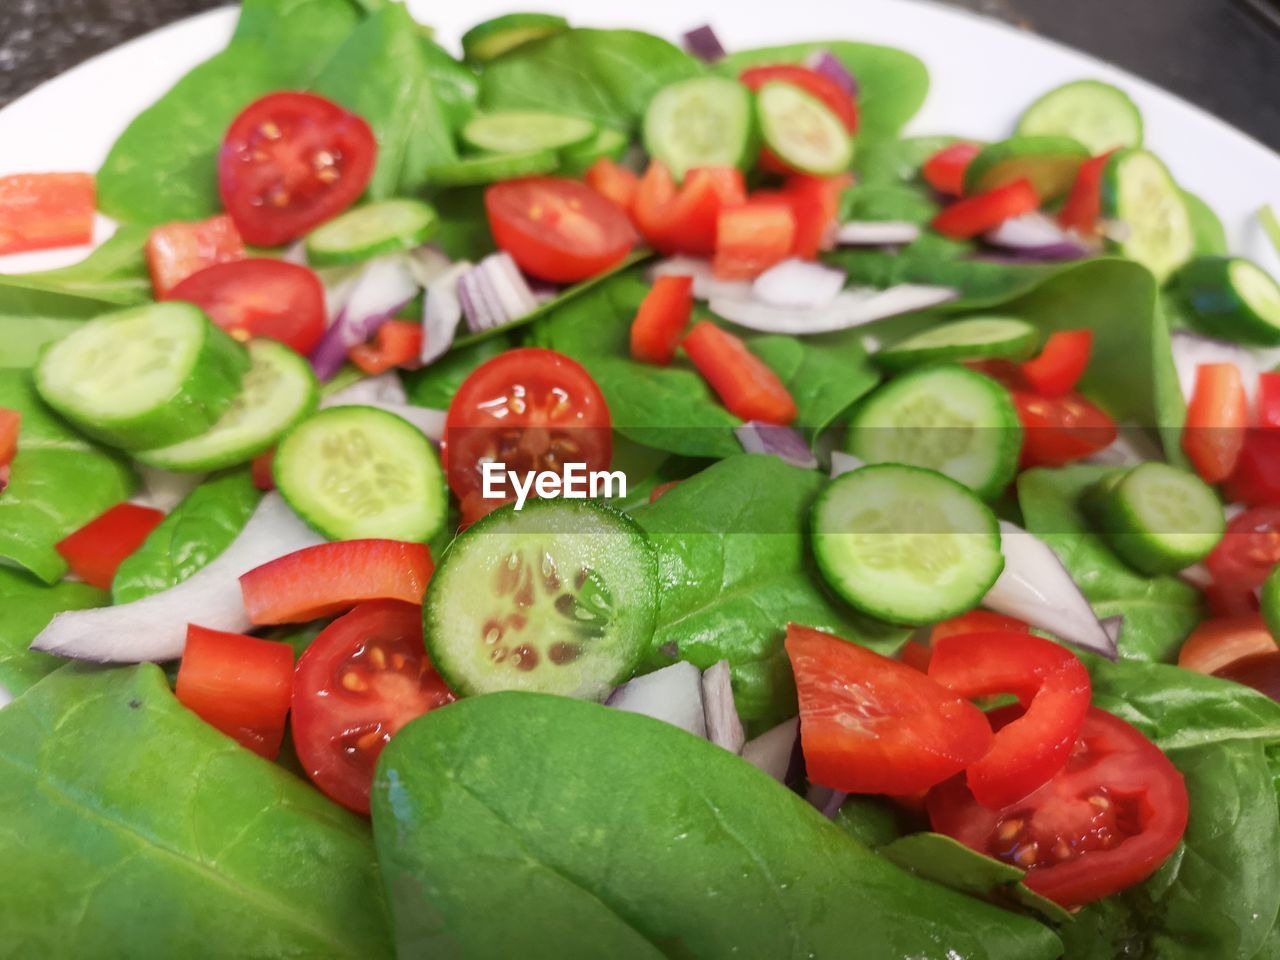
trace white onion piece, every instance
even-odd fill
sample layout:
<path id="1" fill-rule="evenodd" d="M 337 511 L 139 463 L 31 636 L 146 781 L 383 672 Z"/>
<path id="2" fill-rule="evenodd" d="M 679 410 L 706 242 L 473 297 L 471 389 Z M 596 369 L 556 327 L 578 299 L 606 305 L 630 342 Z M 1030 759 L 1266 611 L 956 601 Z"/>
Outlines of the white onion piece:
<path id="1" fill-rule="evenodd" d="M 806 800 L 828 819 L 833 819 L 849 794 L 830 788 L 817 785 L 811 785 L 806 794 Z"/>
<path id="2" fill-rule="evenodd" d="M 789 427 L 757 421 L 748 421 L 734 430 L 745 452 L 774 455 L 791 465 L 806 469 L 815 469 L 818 464 L 812 450 L 799 432 Z"/>
<path id="3" fill-rule="evenodd" d="M 773 266 L 758 276 L 752 284 L 752 293 L 757 300 L 778 307 L 813 309 L 827 305 L 836 297 L 844 286 L 847 275 L 845 271 L 818 263 L 797 258 L 790 258 Z"/>
<path id="4" fill-rule="evenodd" d="M 866 465 L 865 461 L 856 456 L 843 451 L 833 450 L 830 457 L 831 466 L 830 475 L 832 479 L 844 474 L 858 469 Z"/>
<path id="5" fill-rule="evenodd" d="M 318 406 L 322 408 L 336 406 L 385 403 L 406 404 L 408 399 L 399 376 L 392 370 L 377 375 L 361 379 L 323 399 Z"/>
<path id="6" fill-rule="evenodd" d="M 1178 572 L 1179 578 L 1194 587 L 1201 590 L 1207 589 L 1213 582 L 1212 574 L 1203 563 L 1196 563 Z"/>
<path id="7" fill-rule="evenodd" d="M 426 289 L 438 278 L 451 268 L 453 262 L 441 248 L 433 244 L 425 244 L 407 252 L 406 263 L 419 287 Z"/>
<path id="8" fill-rule="evenodd" d="M 1109 446 L 1086 458 L 1083 462 L 1095 465 L 1120 467 L 1135 466 L 1148 461 L 1164 461 L 1164 454 L 1158 443 L 1142 429 L 1130 424 L 1122 424 L 1119 428 L 1116 440 Z"/>
<path id="9" fill-rule="evenodd" d="M 282 556 L 326 541 L 296 516 L 278 493 L 267 493 L 237 538 L 214 560 L 186 581 L 160 593 L 122 605 L 59 613 L 34 640 L 31 649 L 77 659 L 101 662 L 165 662 L 182 656 L 188 623 L 226 632 L 243 632 L 253 626 L 244 608 L 239 582 L 240 575 Z"/>
<path id="10" fill-rule="evenodd" d="M 710 260 L 685 256 L 676 256 L 657 262 L 648 270 L 650 280 L 663 275 L 690 276 L 693 281 L 692 292 L 696 299 L 704 301 L 714 299 L 735 299 L 748 301 L 752 300 L 752 283 L 748 281 L 729 281 L 716 278 Z"/>
<path id="11" fill-rule="evenodd" d="M 1076 234 L 1067 232 L 1052 218 L 1038 211 L 1005 220 L 983 236 L 987 243 L 1010 250 L 1040 255 L 1051 259 L 1065 259 L 1082 258 L 1091 252 Z"/>
<path id="12" fill-rule="evenodd" d="M 1255 408 L 1260 373 L 1271 369 L 1280 363 L 1280 348 L 1251 348 L 1226 341 L 1218 340 L 1183 330 L 1176 330 L 1171 333 L 1171 347 L 1174 364 L 1184 401 L 1190 402 L 1194 390 L 1198 367 L 1203 364 L 1222 363 L 1234 363 L 1241 373 L 1251 409 Z"/>
<path id="13" fill-rule="evenodd" d="M 856 288 L 843 291 L 825 306 L 807 310 L 774 307 L 758 301 L 713 297 L 708 305 L 714 313 L 735 324 L 755 331 L 800 336 L 821 334 L 852 328 L 902 314 L 914 312 L 943 304 L 958 297 L 959 293 L 954 288 L 908 284 L 902 284 L 883 290 Z"/>
<path id="14" fill-rule="evenodd" d="M 452 266 L 426 286 L 423 317 L 423 344 L 420 359 L 424 366 L 432 363 L 449 351 L 463 316 L 462 306 L 458 296 L 458 279 L 473 267 L 471 263 L 464 261 Z"/>
<path id="15" fill-rule="evenodd" d="M 1001 547 L 1005 560 L 1004 570 L 982 601 L 982 605 L 1002 614 L 1018 618 L 1067 642 L 1114 659 L 1118 656 L 1116 646 L 1091 606 L 1051 547 L 1038 537 L 1002 519 L 1000 523 Z"/>
<path id="16" fill-rule="evenodd" d="M 799 734 L 799 717 L 784 722 L 746 743 L 741 750 L 742 758 L 780 783 L 786 783 Z"/>
<path id="17" fill-rule="evenodd" d="M 1123 615 L 1115 615 L 1099 621 L 1113 645 L 1118 647 L 1119 640 L 1122 632 L 1125 619 Z"/>
<path id="18" fill-rule="evenodd" d="M 745 745 L 745 732 L 736 708 L 731 686 L 730 666 L 728 660 L 721 660 L 704 671 L 701 678 L 706 735 L 711 742 L 738 755 Z"/>
<path id="19" fill-rule="evenodd" d="M 371 260 L 364 264 L 345 298 L 345 303 L 308 359 L 321 382 L 330 380 L 344 364 L 350 348 L 367 342 L 385 321 L 393 316 L 417 294 L 419 287 L 408 266 L 408 258 L 400 253 Z"/>
<path id="20" fill-rule="evenodd" d="M 701 671 L 688 661 L 680 661 L 657 671 L 634 678 L 615 690 L 607 700 L 605 705 L 625 711 L 642 714 L 671 724 L 699 737 L 706 738 L 706 728 Z"/>
<path id="21" fill-rule="evenodd" d="M 177 473 L 135 463 L 134 467 L 142 482 L 142 488 L 129 502 L 159 510 L 169 513 L 196 487 L 205 479 L 207 473 Z"/>
<path id="22" fill-rule="evenodd" d="M 910 244 L 919 238 L 921 231 L 918 225 L 904 221 L 850 221 L 838 226 L 834 237 L 838 244 L 852 246 L 893 246 Z"/>

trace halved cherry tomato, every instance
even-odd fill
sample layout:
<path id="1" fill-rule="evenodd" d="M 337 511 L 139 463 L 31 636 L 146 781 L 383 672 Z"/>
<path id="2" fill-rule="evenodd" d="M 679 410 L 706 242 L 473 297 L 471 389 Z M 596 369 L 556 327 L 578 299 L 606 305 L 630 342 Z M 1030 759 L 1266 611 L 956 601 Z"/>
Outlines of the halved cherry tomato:
<path id="1" fill-rule="evenodd" d="M 1005 221 L 1037 209 L 1040 204 L 1039 198 L 1029 180 L 1022 179 L 987 192 L 954 202 L 935 216 L 931 224 L 936 231 L 946 236 L 959 239 L 968 239 L 979 235 L 998 226 Z"/>
<path id="2" fill-rule="evenodd" d="M 1091 697 L 1090 676 L 1080 659 L 1057 643 L 1024 632 L 1001 631 L 946 637 L 935 643 L 927 675 L 948 689 L 969 699 L 1000 694 L 1015 694 L 1026 712 L 996 732 L 990 750 L 967 768 L 967 787 L 982 805 L 996 809 L 1018 801 L 1049 781 L 1064 765 L 1079 735 Z"/>
<path id="3" fill-rule="evenodd" d="M 158 299 L 165 299 L 186 279 L 216 264 L 242 260 L 245 255 L 244 243 L 231 218 L 225 215 L 219 215 L 204 221 L 188 223 L 177 222 L 153 228 L 148 237 L 146 252 L 154 293 Z"/>
<path id="4" fill-rule="evenodd" d="M 940 640 L 950 637 L 997 631 L 1027 633 L 1030 629 L 1026 623 L 1016 618 L 985 610 L 978 609 L 938 623 L 932 626 L 929 638 L 930 645 L 936 645 Z"/>
<path id="5" fill-rule="evenodd" d="M 823 102 L 838 118 L 850 134 L 856 133 L 859 125 L 859 114 L 854 98 L 829 77 L 803 66 L 788 64 L 755 66 L 744 70 L 739 76 L 739 81 L 750 90 L 757 92 L 768 82 L 783 82 L 798 87 Z"/>
<path id="6" fill-rule="evenodd" d="M 1087 368 L 1090 359 L 1093 335 L 1090 329 L 1079 329 L 1052 333 L 1046 340 L 1038 356 L 1021 364 L 1021 373 L 1033 391 L 1045 397 L 1056 397 L 1073 391 Z"/>
<path id="7" fill-rule="evenodd" d="M 1184 642 L 1178 654 L 1178 666 L 1203 674 L 1213 674 L 1236 661 L 1256 654 L 1276 652 L 1277 645 L 1260 616 L 1253 615 L 1205 620 L 1198 625 Z"/>
<path id="8" fill-rule="evenodd" d="M 0 407 L 0 465 L 6 465 L 12 462 L 17 452 L 21 418 L 20 411 Z"/>
<path id="9" fill-rule="evenodd" d="M 744 204 L 722 207 L 717 222 L 717 235 L 713 269 L 716 276 L 725 279 L 751 279 L 788 257 L 795 246 L 796 222 L 794 211 L 790 205 L 767 200 L 750 200 Z"/>
<path id="10" fill-rule="evenodd" d="M 668 275 L 656 277 L 652 288 L 645 297 L 631 325 L 630 348 L 632 357 L 643 362 L 666 365 L 674 359 L 675 353 L 692 314 L 692 277 Z"/>
<path id="11" fill-rule="evenodd" d="M 1149 877 L 1172 853 L 1185 831 L 1188 814 L 1188 798 L 1181 774 L 1156 746 L 1128 723 L 1097 708 L 1090 708 L 1075 746 L 1062 770 L 1034 793 L 998 811 L 980 805 L 959 776 L 931 790 L 927 803 L 932 828 L 979 852 L 1027 870 L 1025 883 L 1033 890 L 1070 909 L 1136 885 Z M 1019 717 L 1020 709 L 1012 706 L 987 715 L 997 729 Z"/>
<path id="12" fill-rule="evenodd" d="M 445 425 L 445 470 L 451 488 L 464 506 L 464 519 L 470 522 L 516 497 L 504 476 L 494 487 L 499 496 L 484 498 L 484 482 L 480 464 L 486 460 L 505 465 L 506 470 L 523 476 L 532 471 L 562 471 L 565 463 L 583 463 L 587 471 L 608 470 L 612 455 L 612 425 L 606 400 L 590 374 L 574 360 L 548 349 L 524 348 L 506 352 L 477 367 L 465 380 L 450 403 Z"/>
<path id="13" fill-rule="evenodd" d="M 87 583 L 104 590 L 110 589 L 118 567 L 127 557 L 137 550 L 165 516 L 162 511 L 129 503 L 121 503 L 111 508 L 57 543 L 54 547 L 66 561 L 74 573 Z"/>
<path id="14" fill-rule="evenodd" d="M 420 605 L 434 567 L 428 545 L 384 539 L 366 539 L 326 543 L 296 551 L 248 571 L 239 578 L 246 611 L 253 623 L 260 625 L 304 622 L 330 616 L 370 600 L 396 599 Z"/>
<path id="15" fill-rule="evenodd" d="M 202 308 L 217 325 L 241 341 L 259 337 L 277 340 L 306 355 L 314 349 L 323 335 L 326 324 L 326 306 L 324 288 L 316 274 L 305 267 L 277 259 L 256 258 L 220 263 L 206 267 L 189 276 L 170 290 L 164 299 L 190 302 Z"/>
<path id="16" fill-rule="evenodd" d="M 255 457 L 251 463 L 251 475 L 254 486 L 259 490 L 270 491 L 275 489 L 273 470 L 273 463 L 276 449 L 272 448 Z"/>
<path id="17" fill-rule="evenodd" d="M 1215 676 L 1248 686 L 1264 694 L 1274 700 L 1280 701 L 1280 652 L 1271 651 L 1246 657 L 1235 661 L 1217 671 Z"/>
<path id="18" fill-rule="evenodd" d="M 1225 493 L 1230 501 L 1253 506 L 1280 506 L 1280 431 L 1262 428 L 1245 430 L 1243 444 L 1235 463 L 1234 471 L 1225 483 Z"/>
<path id="19" fill-rule="evenodd" d="M 1274 371 L 1266 371 L 1259 375 L 1257 402 L 1258 409 L 1257 413 L 1258 425 L 1263 428 L 1280 428 L 1280 372 Z"/>
<path id="20" fill-rule="evenodd" d="M 349 349 L 348 355 L 352 362 L 366 374 L 375 375 L 397 367 L 414 365 L 420 360 L 422 353 L 424 330 L 421 322 L 397 320 L 388 320 L 379 327 L 372 343 L 359 344 Z"/>
<path id="21" fill-rule="evenodd" d="M 925 181 L 935 190 L 941 193 L 958 197 L 964 194 L 964 175 L 970 163 L 982 149 L 977 145 L 970 143 L 955 143 L 936 152 L 924 164 L 921 172 Z"/>
<path id="22" fill-rule="evenodd" d="M 784 644 L 793 669 L 799 699 L 801 740 L 808 778 L 813 783 L 852 793 L 911 794 L 928 788 L 964 769 L 989 749 L 993 735 L 982 712 L 912 667 L 826 633 L 790 623 Z"/>
<path id="23" fill-rule="evenodd" d="M 1022 463 L 1024 467 L 1045 466 L 1062 466 L 1085 458 L 1111 445 L 1116 439 L 1117 429 L 1113 419 L 1079 394 L 1071 393 L 1051 398 L 1012 389 L 1011 393 L 1023 430 Z"/>
<path id="24" fill-rule="evenodd" d="M 425 713 L 456 699 L 432 666 L 424 650 L 421 607 L 395 600 L 379 600 L 362 604 L 325 627 L 302 655 L 294 673 L 292 700 L 293 734 L 298 756 L 309 777 L 330 798 L 359 813 L 369 813 L 369 797 L 376 761 L 383 748 L 404 725 Z"/>
<path id="25" fill-rule="evenodd" d="M 626 257 L 638 238 L 624 210 L 581 182 L 549 177 L 533 177 L 494 184 L 485 191 L 485 208 L 496 245 L 511 255 L 523 271 L 540 278 L 559 283 L 574 283 L 606 271 Z"/>
<path id="26" fill-rule="evenodd" d="M 0 177 L 0 254 L 6 254 L 91 243 L 96 203 L 95 176 L 85 173 L 41 173 L 37 174 L 20 174 Z"/>
<path id="27" fill-rule="evenodd" d="M 273 761 L 279 753 L 290 704 L 294 664 L 292 648 L 287 643 L 273 642 L 249 636 L 212 630 L 192 624 L 188 626 L 186 643 L 176 679 L 176 698 L 211 725 L 249 749 Z"/>
<path id="28" fill-rule="evenodd" d="M 345 211 L 363 194 L 373 175 L 379 145 L 367 121 L 327 99 L 310 93 L 284 92 L 267 95 L 246 107 L 232 123 L 225 137 L 218 158 L 219 191 L 224 206 L 247 242 L 260 247 L 278 246 L 302 236 L 315 227 Z"/>
<path id="29" fill-rule="evenodd" d="M 1205 559 L 1205 564 L 1212 576 L 1215 584 L 1230 585 L 1234 590 L 1246 592 L 1252 597 L 1254 589 L 1261 586 L 1280 559 L 1280 507 L 1256 507 L 1245 511 L 1228 521 L 1223 537 Z"/>
<path id="30" fill-rule="evenodd" d="M 715 253 L 719 213 L 724 206 L 740 204 L 746 201 L 746 186 L 741 171 L 731 167 L 698 168 L 688 171 L 679 189 L 668 169 L 660 162 L 653 160 L 640 182 L 632 208 L 636 226 L 648 244 L 663 254 L 685 253 L 694 256 L 708 257 Z"/>
<path id="31" fill-rule="evenodd" d="M 1101 207 L 1101 179 L 1107 163 L 1114 150 L 1085 161 L 1080 167 L 1072 186 L 1058 216 L 1059 223 L 1063 228 L 1075 231 L 1088 237 L 1097 231 Z"/>
<path id="32" fill-rule="evenodd" d="M 1182 436 L 1182 447 L 1201 478 L 1211 484 L 1219 483 L 1232 474 L 1243 447 L 1248 419 L 1248 402 L 1240 371 L 1234 363 L 1199 364 Z"/>
<path id="33" fill-rule="evenodd" d="M 1219 582 L 1215 580 L 1210 582 L 1203 588 L 1206 603 L 1211 616 L 1218 618 L 1232 618 L 1256 615 L 1260 609 L 1260 600 L 1254 588 L 1231 582 Z"/>
<path id="34" fill-rule="evenodd" d="M 790 424 L 797 415 L 796 405 L 788 390 L 771 368 L 749 351 L 741 339 L 704 320 L 696 323 L 683 342 L 683 348 L 695 366 L 730 411 L 745 421 L 755 420 L 782 425 Z"/>
<path id="35" fill-rule="evenodd" d="M 634 172 L 620 165 L 608 157 L 600 157 L 587 171 L 585 177 L 586 183 L 597 192 L 613 202 L 625 211 L 631 211 L 639 186 L 639 178 Z"/>

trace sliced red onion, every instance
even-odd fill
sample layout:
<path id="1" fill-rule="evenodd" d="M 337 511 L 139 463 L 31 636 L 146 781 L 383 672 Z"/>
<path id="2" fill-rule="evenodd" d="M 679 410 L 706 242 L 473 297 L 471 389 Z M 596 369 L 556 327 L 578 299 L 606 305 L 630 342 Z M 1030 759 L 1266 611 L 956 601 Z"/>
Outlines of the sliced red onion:
<path id="1" fill-rule="evenodd" d="M 1174 330 L 1171 335 L 1171 347 L 1174 364 L 1184 401 L 1190 402 L 1194 390 L 1198 368 L 1201 364 L 1226 363 L 1235 364 L 1241 373 L 1251 409 L 1255 407 L 1260 372 L 1273 369 L 1280 361 L 1280 348 L 1251 348 L 1227 341 L 1214 339 L 1184 330 Z"/>
<path id="2" fill-rule="evenodd" d="M 984 239 L 989 244 L 1016 252 L 1029 258 L 1050 261 L 1079 259 L 1089 256 L 1092 251 L 1074 234 L 1068 233 L 1052 218 L 1040 212 L 1033 212 L 1006 220 L 993 230 L 985 234 Z"/>
<path id="3" fill-rule="evenodd" d="M 1125 619 L 1123 615 L 1115 615 L 1100 620 L 1101 625 L 1109 638 L 1112 645 L 1118 648 L 1118 644 L 1121 636 Z"/>
<path id="4" fill-rule="evenodd" d="M 792 779 L 793 758 L 798 751 L 799 737 L 799 717 L 784 722 L 746 743 L 741 750 L 742 758 L 780 783 L 789 783 Z"/>
<path id="5" fill-rule="evenodd" d="M 471 263 L 464 261 L 453 265 L 431 282 L 426 288 L 423 319 L 423 342 L 421 361 L 423 366 L 429 365 L 449 351 L 463 316 L 462 305 L 458 295 L 458 284 L 461 277 L 473 268 Z"/>
<path id="6" fill-rule="evenodd" d="M 838 244 L 850 246 L 896 246 L 909 244 L 918 239 L 921 234 L 920 226 L 904 221 L 850 221 L 836 227 L 835 239 Z"/>
<path id="7" fill-rule="evenodd" d="M 1004 570 L 982 601 L 982 605 L 1000 613 L 1021 619 L 1033 626 L 1051 633 L 1064 641 L 1113 659 L 1117 656 L 1116 644 L 1053 549 L 1038 537 L 1006 521 L 1000 520 L 1001 546 L 1005 561 Z"/>
<path id="8" fill-rule="evenodd" d="M 735 434 L 747 453 L 775 455 L 790 465 L 813 470 L 818 464 L 811 448 L 799 432 L 789 427 L 757 421 L 749 421 L 735 429 Z"/>
<path id="9" fill-rule="evenodd" d="M 433 244 L 426 244 L 408 251 L 406 257 L 408 266 L 419 287 L 426 289 L 453 265 L 451 258 L 439 247 Z"/>
<path id="10" fill-rule="evenodd" d="M 776 307 L 810 309 L 820 308 L 832 302 L 844 286 L 847 276 L 844 270 L 797 258 L 789 258 L 768 269 L 757 277 L 752 284 L 752 293 L 757 300 Z"/>
<path id="11" fill-rule="evenodd" d="M 484 258 L 478 268 L 484 270 L 508 319 L 513 320 L 523 317 L 537 308 L 538 301 L 528 283 L 520 271 L 513 258 L 507 252 L 499 252 Z"/>
<path id="12" fill-rule="evenodd" d="M 361 379 L 321 400 L 319 406 L 323 408 L 333 406 L 386 403 L 399 404 L 406 404 L 408 399 L 399 376 L 393 371 L 388 371 L 378 375 Z"/>
<path id="13" fill-rule="evenodd" d="M 1161 447 L 1147 432 L 1131 424 L 1123 424 L 1119 428 L 1116 440 L 1109 446 L 1085 459 L 1083 462 L 1096 465 L 1122 467 L 1133 466 L 1152 460 L 1161 461 L 1164 457 Z"/>
<path id="14" fill-rule="evenodd" d="M 668 275 L 689 276 L 693 281 L 693 295 L 696 299 L 704 301 L 723 298 L 750 301 L 753 295 L 751 281 L 727 281 L 716 277 L 710 261 L 705 259 L 683 256 L 675 256 L 655 263 L 648 271 L 650 280 L 658 276 Z"/>
<path id="15" fill-rule="evenodd" d="M 737 711 L 732 691 L 730 666 L 728 660 L 721 660 L 703 672 L 701 677 L 706 735 L 711 742 L 738 755 L 745 745 L 745 732 Z"/>
<path id="16" fill-rule="evenodd" d="M 136 463 L 134 467 L 142 482 L 142 490 L 130 501 L 138 504 L 160 510 L 166 513 L 170 512 L 197 486 L 204 480 L 207 474 L 201 473 L 176 473 Z"/>
<path id="17" fill-rule="evenodd" d="M 683 36 L 684 47 L 689 53 L 706 63 L 714 63 L 722 59 L 726 54 L 725 49 L 710 25 L 705 24 L 687 32 Z"/>
<path id="18" fill-rule="evenodd" d="M 806 800 L 828 819 L 833 819 L 849 794 L 817 785 L 811 785 L 806 794 Z"/>
<path id="19" fill-rule="evenodd" d="M 836 83 L 841 89 L 851 97 L 857 97 L 860 91 L 857 79 L 839 58 L 827 50 L 816 50 L 806 59 L 806 66 Z"/>
<path id="20" fill-rule="evenodd" d="M 728 321 L 751 330 L 800 336 L 822 334 L 856 327 L 890 317 L 930 308 L 955 299 L 960 295 L 957 290 L 949 287 L 902 284 L 883 290 L 856 288 L 843 291 L 825 306 L 806 310 L 779 308 L 753 300 L 712 298 L 709 304 L 711 310 Z"/>
<path id="21" fill-rule="evenodd" d="M 325 540 L 299 519 L 278 493 L 267 493 L 236 539 L 218 557 L 183 583 L 154 595 L 127 604 L 59 613 L 31 644 L 31 649 L 75 659 L 103 662 L 166 662 L 182 656 L 188 623 L 228 632 L 244 632 L 253 626 L 244 608 L 238 578 L 252 568 Z"/>
<path id="22" fill-rule="evenodd" d="M 841 475 L 861 468 L 866 465 L 865 461 L 853 455 L 843 451 L 833 450 L 830 456 L 831 466 L 830 476 L 833 479 Z"/>
<path id="23" fill-rule="evenodd" d="M 615 690 L 606 701 L 606 705 L 624 711 L 642 714 L 675 725 L 698 737 L 707 737 L 701 673 L 694 665 L 686 661 L 680 661 L 657 671 L 634 678 Z"/>
<path id="24" fill-rule="evenodd" d="M 375 259 L 364 264 L 347 297 L 346 302 L 308 359 L 321 382 L 332 379 L 345 363 L 350 348 L 368 341 L 384 323 L 401 310 L 417 293 L 419 288 L 405 256 L 400 254 Z"/>

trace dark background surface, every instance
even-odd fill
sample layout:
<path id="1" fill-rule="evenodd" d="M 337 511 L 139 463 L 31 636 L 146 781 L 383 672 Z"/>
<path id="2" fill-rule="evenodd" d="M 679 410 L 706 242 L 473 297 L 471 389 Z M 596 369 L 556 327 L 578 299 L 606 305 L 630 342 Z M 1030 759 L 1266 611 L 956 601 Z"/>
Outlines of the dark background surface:
<path id="1" fill-rule="evenodd" d="M 1280 0 L 943 0 L 1043 34 L 1108 60 L 1183 96 L 1276 149 L 1280 149 Z M 0 105 L 92 55 L 184 16 L 221 5 L 224 0 L 0 0 Z M 857 0 L 843 0 L 855 9 Z M 517 6 L 538 7 L 524 1 Z"/>

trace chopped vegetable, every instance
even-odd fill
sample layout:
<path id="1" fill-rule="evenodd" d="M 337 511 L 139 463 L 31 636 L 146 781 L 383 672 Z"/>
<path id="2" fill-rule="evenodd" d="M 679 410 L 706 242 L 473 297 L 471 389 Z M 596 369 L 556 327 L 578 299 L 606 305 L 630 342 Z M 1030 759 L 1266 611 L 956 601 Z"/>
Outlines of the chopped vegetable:
<path id="1" fill-rule="evenodd" d="M 1087 160 L 1080 166 L 1074 182 L 1058 215 L 1058 221 L 1062 227 L 1089 238 L 1098 232 L 1102 206 L 1102 181 L 1103 173 L 1111 156 L 1109 152 Z"/>
<path id="2" fill-rule="evenodd" d="M 735 433 L 746 452 L 777 456 L 788 464 L 806 469 L 817 469 L 818 462 L 803 434 L 793 428 L 756 421 L 750 421 L 734 429 Z"/>
<path id="3" fill-rule="evenodd" d="M 714 63 L 725 56 L 726 52 L 710 24 L 704 24 L 685 33 L 682 38 L 686 49 L 701 60 L 707 63 Z"/>
<path id="4" fill-rule="evenodd" d="M 1056 397 L 1072 392 L 1087 369 L 1091 354 L 1093 339 L 1092 331 L 1087 329 L 1060 331 L 1050 334 L 1037 357 L 1020 365 L 1021 373 L 1031 388 L 1041 396 Z"/>
<path id="5" fill-rule="evenodd" d="M 110 589 L 116 570 L 125 559 L 141 546 L 151 532 L 164 518 L 164 512 L 130 503 L 122 503 L 110 509 L 60 541 L 55 546 L 76 575 L 89 584 L 104 590 Z"/>
<path id="6" fill-rule="evenodd" d="M 1215 484 L 1223 481 L 1233 473 L 1243 447 L 1248 420 L 1248 403 L 1240 370 L 1232 364 L 1203 364 L 1198 368 L 1195 388 L 1188 406 L 1182 441 L 1183 449 L 1199 474 L 1208 483 Z"/>
<path id="7" fill-rule="evenodd" d="M 692 277 L 668 275 L 656 278 L 653 287 L 644 299 L 631 326 L 630 345 L 632 358 L 645 362 L 666 365 L 673 360 L 692 313 Z"/>
<path id="8" fill-rule="evenodd" d="M 934 154 L 925 162 L 921 170 L 922 176 L 931 187 L 940 193 L 955 197 L 963 196 L 965 173 L 969 165 L 982 149 L 978 144 L 962 142 L 945 147 Z"/>
<path id="9" fill-rule="evenodd" d="M 1257 402 L 1257 422 L 1259 427 L 1266 428 L 1280 428 L 1280 372 L 1272 371 L 1265 371 L 1260 374 L 1258 379 Z"/>
<path id="10" fill-rule="evenodd" d="M 1223 668 L 1243 658 L 1277 651 L 1277 642 L 1259 614 L 1210 619 L 1201 622 L 1185 640 L 1178 654 L 1178 666 L 1205 674 L 1214 674 Z"/>
<path id="11" fill-rule="evenodd" d="M 740 339 L 722 330 L 714 324 L 704 320 L 695 324 L 681 344 L 690 359 L 730 411 L 744 420 L 755 420 L 782 425 L 790 424 L 797 415 L 796 405 L 786 387 L 769 367 L 752 353 Z"/>
<path id="12" fill-rule="evenodd" d="M 0 407 L 0 466 L 8 466 L 17 454 L 21 420 L 21 413 L 16 410 Z"/>
<path id="13" fill-rule="evenodd" d="M 45 173 L 41 174 L 18 174 L 0 177 L 0 255 L 91 243 L 96 202 L 96 189 L 93 175 L 80 173 Z"/>
<path id="14" fill-rule="evenodd" d="M 664 254 L 684 253 L 695 256 L 711 256 L 716 250 L 718 222 L 722 207 L 742 205 L 746 200 L 746 190 L 741 171 L 731 167 L 701 168 L 690 171 L 679 189 L 667 166 L 653 160 L 640 181 L 632 209 L 637 228 L 648 244 Z"/>
<path id="15" fill-rule="evenodd" d="M 972 238 L 995 228 L 1005 221 L 1032 211 L 1039 207 L 1040 200 L 1029 180 L 1022 179 L 980 194 L 953 203 L 936 216 L 931 223 L 934 229 L 946 236 L 958 239 Z"/>
<path id="16" fill-rule="evenodd" d="M 395 320 L 388 320 L 378 328 L 373 343 L 360 344 L 351 348 L 348 355 L 351 361 L 366 374 L 375 375 L 394 368 L 414 365 L 419 361 L 423 346 L 423 325 L 419 322 Z"/>
<path id="17" fill-rule="evenodd" d="M 636 198 L 640 182 L 639 177 L 632 171 L 620 165 L 608 157 L 600 157 L 587 171 L 585 178 L 590 187 L 625 211 L 630 211 Z"/>
<path id="18" fill-rule="evenodd" d="M 716 276 L 725 279 L 752 279 L 788 257 L 794 246 L 796 230 L 795 214 L 790 207 L 763 201 L 749 201 L 743 204 L 722 207 L 717 218 L 716 245 L 713 266 Z"/>
<path id="19" fill-rule="evenodd" d="M 181 282 L 213 265 L 241 260 L 245 257 L 244 241 L 229 216 L 219 215 L 207 220 L 195 223 L 174 223 L 153 228 L 148 238 L 146 252 L 154 292 L 158 300 L 168 297 Z"/>
<path id="20" fill-rule="evenodd" d="M 613 691 L 605 702 L 606 706 L 632 713 L 636 713 L 671 724 L 698 738 L 707 738 L 706 716 L 701 671 L 690 662 L 681 661 L 656 671 L 633 678 Z"/>

